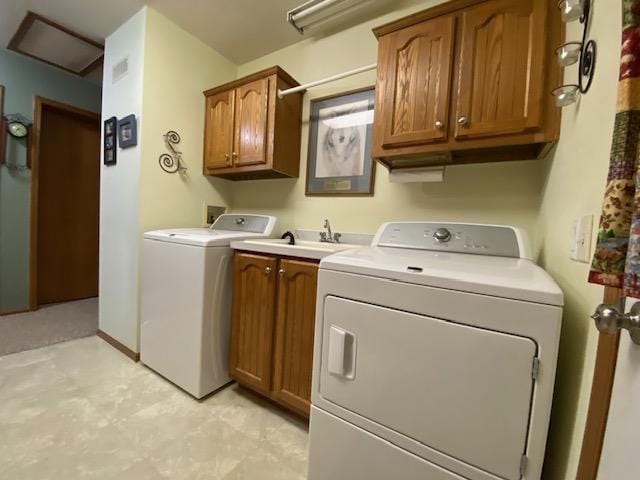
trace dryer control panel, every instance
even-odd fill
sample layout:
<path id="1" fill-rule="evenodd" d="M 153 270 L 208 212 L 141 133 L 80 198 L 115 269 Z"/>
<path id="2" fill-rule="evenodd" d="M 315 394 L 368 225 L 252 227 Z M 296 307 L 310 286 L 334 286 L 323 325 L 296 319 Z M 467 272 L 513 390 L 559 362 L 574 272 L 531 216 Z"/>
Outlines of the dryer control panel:
<path id="1" fill-rule="evenodd" d="M 454 252 L 493 256 L 531 259 L 530 249 L 524 231 L 516 227 L 507 226 L 476 224 L 424 222 L 390 222 L 382 225 L 378 230 L 372 244 L 374 246 Z"/>

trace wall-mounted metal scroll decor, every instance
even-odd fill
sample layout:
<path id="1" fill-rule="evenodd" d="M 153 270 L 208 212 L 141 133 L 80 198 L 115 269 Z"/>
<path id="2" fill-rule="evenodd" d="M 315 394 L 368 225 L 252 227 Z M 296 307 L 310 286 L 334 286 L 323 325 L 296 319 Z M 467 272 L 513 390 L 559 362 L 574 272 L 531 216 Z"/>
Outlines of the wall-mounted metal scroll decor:
<path id="1" fill-rule="evenodd" d="M 174 173 L 179 172 L 184 174 L 187 169 L 182 160 L 182 153 L 176 150 L 174 146 L 180 143 L 181 139 L 178 133 L 174 131 L 169 131 L 163 135 L 167 147 L 170 151 L 170 153 L 165 153 L 159 156 L 159 163 L 162 169 L 168 173 Z"/>
<path id="2" fill-rule="evenodd" d="M 597 48 L 595 40 L 587 40 L 590 16 L 592 9 L 592 0 L 560 0 L 558 6 L 561 12 L 562 20 L 567 23 L 579 20 L 583 27 L 582 41 L 570 41 L 559 46 L 556 51 L 559 65 L 564 67 L 579 63 L 577 84 L 565 84 L 555 89 L 552 93 L 556 99 L 556 106 L 565 107 L 576 102 L 579 94 L 586 94 L 592 85 L 596 64 Z"/>

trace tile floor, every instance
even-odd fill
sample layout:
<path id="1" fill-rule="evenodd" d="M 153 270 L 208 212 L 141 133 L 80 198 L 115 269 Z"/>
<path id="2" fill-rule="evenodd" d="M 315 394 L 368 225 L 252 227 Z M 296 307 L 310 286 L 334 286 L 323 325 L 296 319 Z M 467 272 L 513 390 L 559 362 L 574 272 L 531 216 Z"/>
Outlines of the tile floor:
<path id="1" fill-rule="evenodd" d="M 0 357 L 0 480 L 110 479 L 127 480 L 165 479 L 284 480 L 306 478 L 307 445 L 308 433 L 305 424 L 261 399 L 233 385 L 202 401 L 196 401 L 142 365 L 134 363 L 95 336 L 16 354 Z"/>

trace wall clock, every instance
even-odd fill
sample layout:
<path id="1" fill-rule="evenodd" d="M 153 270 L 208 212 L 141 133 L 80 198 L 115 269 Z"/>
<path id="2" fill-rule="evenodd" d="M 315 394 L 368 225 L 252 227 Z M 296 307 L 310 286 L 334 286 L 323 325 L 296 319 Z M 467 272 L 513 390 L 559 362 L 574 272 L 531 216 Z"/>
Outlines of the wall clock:
<path id="1" fill-rule="evenodd" d="M 17 120 L 8 122 L 7 128 L 9 133 L 14 137 L 19 138 L 25 138 L 28 134 L 28 127 L 21 121 Z"/>

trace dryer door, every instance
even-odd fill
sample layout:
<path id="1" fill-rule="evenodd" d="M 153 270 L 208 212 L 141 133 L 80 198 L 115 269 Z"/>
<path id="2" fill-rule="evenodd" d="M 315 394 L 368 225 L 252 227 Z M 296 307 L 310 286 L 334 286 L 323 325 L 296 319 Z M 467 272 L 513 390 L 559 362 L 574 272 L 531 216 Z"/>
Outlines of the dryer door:
<path id="1" fill-rule="evenodd" d="M 530 339 L 334 297 L 326 297 L 324 308 L 320 385 L 320 397 L 379 425 L 400 433 L 430 448 L 503 478 L 516 480 L 520 478 L 521 457 L 525 453 L 533 388 L 532 368 L 537 349 L 536 344 Z"/>

